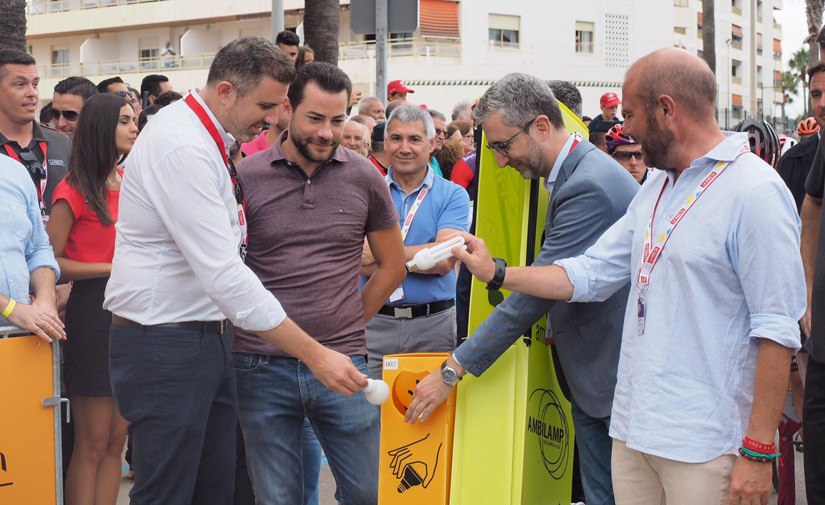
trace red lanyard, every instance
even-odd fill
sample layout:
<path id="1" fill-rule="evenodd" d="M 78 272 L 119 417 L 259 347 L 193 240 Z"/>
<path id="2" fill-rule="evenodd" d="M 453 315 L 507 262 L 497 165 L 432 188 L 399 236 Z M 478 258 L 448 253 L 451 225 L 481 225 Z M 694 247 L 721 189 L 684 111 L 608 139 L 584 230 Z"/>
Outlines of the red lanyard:
<path id="1" fill-rule="evenodd" d="M 35 182 L 41 213 L 45 220 L 46 213 L 45 212 L 45 207 L 44 194 L 46 189 L 48 177 L 47 149 L 47 145 L 45 141 L 39 141 L 38 144 L 43 154 L 43 167 L 45 176 L 39 183 Z M 4 146 L 9 156 L 16 161 L 22 163 L 18 155 L 11 146 L 7 142 Z"/>
<path id="2" fill-rule="evenodd" d="M 193 95 L 191 92 L 183 99 L 186 103 L 199 119 L 216 144 L 231 180 L 233 187 L 237 184 L 237 178 L 233 177 L 230 168 L 224 143 L 222 138 L 213 122 L 206 111 Z M 240 251 L 242 258 L 245 258 L 245 254 L 248 243 L 248 235 L 246 215 L 245 202 L 238 204 L 238 219 L 242 234 L 242 239 Z"/>

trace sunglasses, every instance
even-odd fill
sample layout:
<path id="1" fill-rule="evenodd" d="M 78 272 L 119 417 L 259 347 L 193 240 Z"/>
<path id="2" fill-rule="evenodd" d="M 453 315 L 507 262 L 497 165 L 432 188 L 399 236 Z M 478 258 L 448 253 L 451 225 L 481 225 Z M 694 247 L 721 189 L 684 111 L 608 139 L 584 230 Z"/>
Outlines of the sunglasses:
<path id="1" fill-rule="evenodd" d="M 239 180 L 238 180 L 236 167 L 231 158 L 228 157 L 229 173 L 234 185 L 234 191 L 236 202 L 238 205 L 242 204 L 244 200 L 244 193 L 241 185 Z"/>
<path id="2" fill-rule="evenodd" d="M 612 156 L 617 160 L 622 161 L 629 161 L 633 156 L 638 161 L 642 161 L 644 153 L 642 149 L 637 151 L 620 151 L 614 152 Z"/>
<path id="3" fill-rule="evenodd" d="M 435 132 L 437 137 L 446 136 L 446 130 L 438 128 L 435 128 Z"/>
<path id="4" fill-rule="evenodd" d="M 50 112 L 51 117 L 54 121 L 58 121 L 61 115 L 68 121 L 74 121 L 78 119 L 79 113 L 75 111 L 69 110 L 64 110 L 62 111 L 51 107 Z"/>
<path id="5" fill-rule="evenodd" d="M 131 92 L 127 91 L 116 91 L 112 93 L 115 94 L 121 97 L 131 99 L 132 97 Z"/>

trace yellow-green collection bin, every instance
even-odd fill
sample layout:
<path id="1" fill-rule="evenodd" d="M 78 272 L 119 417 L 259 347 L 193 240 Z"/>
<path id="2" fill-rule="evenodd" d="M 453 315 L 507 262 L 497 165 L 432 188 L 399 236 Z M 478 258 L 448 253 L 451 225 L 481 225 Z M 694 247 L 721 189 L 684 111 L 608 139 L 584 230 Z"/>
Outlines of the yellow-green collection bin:
<path id="1" fill-rule="evenodd" d="M 455 391 L 437 408 L 426 422 L 418 422 L 413 425 L 404 422 L 404 417 L 412 399 L 412 394 L 418 382 L 433 371 L 438 369 L 450 354 L 436 353 L 390 355 L 384 356 L 383 379 L 390 387 L 390 397 L 381 407 L 381 450 L 379 464 L 379 505 L 447 505 L 449 501 L 452 452 L 456 397 Z"/>

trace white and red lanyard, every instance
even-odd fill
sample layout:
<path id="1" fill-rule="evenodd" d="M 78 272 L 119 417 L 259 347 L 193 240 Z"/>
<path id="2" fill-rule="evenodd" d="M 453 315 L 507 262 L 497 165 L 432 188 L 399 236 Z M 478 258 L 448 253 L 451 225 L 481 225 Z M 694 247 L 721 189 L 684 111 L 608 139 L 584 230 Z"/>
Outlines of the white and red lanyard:
<path id="1" fill-rule="evenodd" d="M 405 241 L 411 227 L 413 221 L 425 197 L 429 190 L 429 185 L 424 184 L 418 195 L 412 205 L 406 216 L 401 229 L 402 237 L 402 241 Z M 385 179 L 389 185 L 391 182 L 388 174 Z"/>
<path id="2" fill-rule="evenodd" d="M 429 186 L 424 184 L 418 194 L 409 211 L 408 211 L 401 228 L 402 238 L 402 242 L 405 242 L 414 219 L 423 201 L 429 190 Z M 389 299 L 390 302 L 395 302 L 404 298 L 403 283 L 392 293 Z M 392 184 L 388 173 L 385 179 L 388 184 Z"/>
<path id="3" fill-rule="evenodd" d="M 36 181 L 35 183 L 41 214 L 45 224 L 47 220 L 44 196 L 48 180 L 47 145 L 45 141 L 39 141 L 38 144 L 43 154 L 43 161 L 44 177 L 39 181 L 39 185 Z M 11 146 L 7 143 L 4 147 L 11 158 L 20 163 L 21 161 L 18 155 Z"/>
<path id="4" fill-rule="evenodd" d="M 649 284 L 651 274 L 662 255 L 664 249 L 675 229 L 704 193 L 738 157 L 750 150 L 745 146 L 741 152 L 732 161 L 725 163 L 721 161 L 717 163 L 713 169 L 699 184 L 679 210 L 667 224 L 667 228 L 661 234 L 654 245 L 653 240 L 653 225 L 657 208 L 669 180 L 666 177 L 646 228 L 642 261 L 637 278 L 638 296 L 638 332 L 640 336 L 644 333 L 646 310 L 645 291 Z"/>
<path id="5" fill-rule="evenodd" d="M 233 177 L 229 166 L 229 162 L 223 140 L 216 127 L 206 111 L 191 93 L 186 96 L 184 100 L 197 116 L 215 142 L 230 177 L 234 193 L 234 188 L 237 183 L 237 179 Z M 237 204 L 238 219 L 242 235 L 240 250 L 241 257 L 245 260 L 245 254 L 248 243 L 248 226 L 246 216 L 245 202 Z"/>

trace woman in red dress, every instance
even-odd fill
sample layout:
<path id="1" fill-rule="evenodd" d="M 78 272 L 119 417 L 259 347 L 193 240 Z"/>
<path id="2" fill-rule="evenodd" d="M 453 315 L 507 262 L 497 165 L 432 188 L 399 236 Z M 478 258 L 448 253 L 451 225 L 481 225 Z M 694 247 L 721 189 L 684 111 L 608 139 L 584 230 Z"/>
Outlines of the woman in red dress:
<path id="1" fill-rule="evenodd" d="M 120 187 L 122 174 L 117 167 L 118 160 L 131 150 L 137 135 L 134 112 L 125 99 L 115 94 L 99 94 L 90 98 L 82 108 L 73 143 L 72 170 L 55 189 L 52 210 L 47 231 L 62 272 L 60 281 L 73 281 L 73 286 L 66 310 L 67 341 L 64 347 L 64 378 L 72 406 L 75 437 L 74 448 L 68 471 L 65 494 L 67 505 L 115 505 L 117 498 L 121 473 L 121 456 L 129 423 L 119 414 L 114 401 L 108 371 L 108 335 L 112 315 L 102 308 L 105 287 L 110 274 L 115 242 L 115 223 L 117 219 Z"/>

